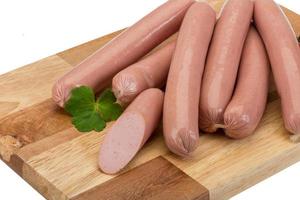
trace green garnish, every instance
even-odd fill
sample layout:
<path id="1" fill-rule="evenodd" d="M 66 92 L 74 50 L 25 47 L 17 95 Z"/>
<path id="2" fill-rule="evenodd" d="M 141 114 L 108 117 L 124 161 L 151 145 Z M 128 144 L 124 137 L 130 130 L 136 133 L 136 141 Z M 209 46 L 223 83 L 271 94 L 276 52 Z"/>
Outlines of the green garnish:
<path id="1" fill-rule="evenodd" d="M 116 103 L 117 100 L 113 93 L 109 88 L 102 93 L 97 101 L 98 103 L 99 110 L 104 121 L 108 122 L 112 121 L 117 120 L 120 115 L 122 114 L 123 110 L 120 104 Z"/>
<path id="2" fill-rule="evenodd" d="M 80 86 L 82 87 L 75 88 L 71 91 L 71 95 L 70 99 L 66 102 L 65 106 L 65 110 L 72 115 L 72 124 L 76 127 L 78 131 L 83 132 L 97 131 L 98 132 L 102 131 L 106 127 L 106 123 L 115 120 L 122 114 L 123 110 L 121 106 L 116 102 L 116 98 L 111 90 L 112 89 L 108 89 L 103 92 L 97 100 L 94 93 L 92 89 L 86 86 Z"/>

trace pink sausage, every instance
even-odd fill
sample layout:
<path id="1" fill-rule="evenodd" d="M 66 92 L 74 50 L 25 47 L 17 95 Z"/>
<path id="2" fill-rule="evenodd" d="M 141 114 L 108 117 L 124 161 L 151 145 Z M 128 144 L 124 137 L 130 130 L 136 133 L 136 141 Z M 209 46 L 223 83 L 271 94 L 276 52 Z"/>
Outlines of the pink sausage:
<path id="1" fill-rule="evenodd" d="M 171 65 L 167 82 L 164 108 L 163 123 L 164 135 L 166 144 L 171 151 L 176 154 L 185 157 L 190 156 L 193 151 L 197 148 L 199 138 L 198 113 L 197 108 L 199 107 L 200 91 L 202 75 L 204 68 L 206 56 L 216 20 L 216 13 L 205 1 L 194 3 L 189 9 L 183 21 L 179 34 L 176 47 Z"/>
<path id="2" fill-rule="evenodd" d="M 237 139 L 241 139 L 253 134 L 259 123 L 266 107 L 268 91 L 268 87 L 270 71 L 270 67 L 268 57 L 263 42 L 255 28 L 251 26 L 245 44 L 240 65 L 237 84 L 233 97 L 226 110 L 224 115 L 225 129 L 226 134 L 231 137 Z"/>
<path id="3" fill-rule="evenodd" d="M 255 8 L 254 17 L 257 28 L 262 37 L 266 47 L 270 60 L 275 81 L 281 99 L 281 103 L 283 114 L 284 123 L 287 130 L 293 134 L 298 135 L 293 137 L 296 138 L 298 137 L 300 133 L 300 52 L 295 34 L 287 18 L 279 6 L 272 0 L 259 0 L 255 2 Z"/>
<path id="4" fill-rule="evenodd" d="M 113 78 L 112 84 L 112 88 L 116 97 L 121 104 L 125 105 L 133 101 L 136 96 L 143 91 L 150 88 L 160 88 L 165 84 L 167 77 L 173 54 L 176 44 L 176 42 L 171 42 L 166 46 L 150 55 L 141 61 L 134 64 L 120 72 Z"/>
<path id="5" fill-rule="evenodd" d="M 130 105 L 121 116 L 110 129 L 106 135 L 101 147 L 99 155 L 99 166 L 104 173 L 111 174 L 116 174 L 126 166 L 134 157 L 146 142 L 151 135 L 157 127 L 159 123 L 161 116 L 162 111 L 164 94 L 161 90 L 157 89 L 148 89 L 141 93 Z"/>
<path id="6" fill-rule="evenodd" d="M 170 0 L 146 16 L 138 22 L 126 30 L 117 37 L 107 44 L 81 63 L 71 71 L 57 81 L 53 88 L 52 95 L 53 99 L 59 106 L 63 107 L 65 102 L 68 100 L 70 92 L 74 87 L 84 85 L 93 88 L 95 92 L 98 92 L 106 87 L 116 73 L 127 67 L 148 53 L 152 49 L 174 33 L 180 28 L 181 23 L 188 8 L 193 4 L 194 0 Z"/>
<path id="7" fill-rule="evenodd" d="M 239 64 L 244 44 L 250 25 L 253 14 L 253 2 L 250 0 L 228 0 L 222 10 L 216 26 L 206 63 L 200 101 L 200 116 L 199 125 L 202 130 L 206 132 L 215 132 L 218 128 L 220 124 L 224 124 L 223 118 L 224 112 L 232 96 L 234 90 Z"/>

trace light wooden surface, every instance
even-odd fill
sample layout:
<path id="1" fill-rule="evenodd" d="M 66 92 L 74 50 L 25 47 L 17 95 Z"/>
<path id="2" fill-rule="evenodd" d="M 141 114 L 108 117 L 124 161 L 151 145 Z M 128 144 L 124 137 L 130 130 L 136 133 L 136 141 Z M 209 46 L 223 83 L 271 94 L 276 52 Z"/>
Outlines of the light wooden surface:
<path id="1" fill-rule="evenodd" d="M 50 97 L 51 88 L 54 81 L 119 33 L 117 32 L 49 57 L 9 73 L 0 76 L 0 157 L 21 176 L 43 195 L 48 199 L 54 200 L 61 199 L 106 199 L 110 198 L 117 199 L 124 197 L 134 199 L 160 199 L 160 196 L 154 195 L 159 193 L 166 199 L 208 199 L 208 192 L 211 199 L 226 199 L 238 193 L 294 163 L 300 160 L 300 146 L 290 142 L 288 133 L 283 127 L 280 111 L 280 103 L 274 90 L 270 93 L 267 111 L 255 135 L 244 140 L 236 141 L 227 138 L 221 133 L 209 135 L 200 135 L 200 145 L 192 159 L 186 160 L 179 159 L 168 151 L 163 140 L 160 128 L 138 155 L 119 176 L 109 176 L 100 172 L 97 166 L 97 157 L 99 148 L 107 129 L 100 133 L 81 134 L 72 127 L 69 116 L 60 109 L 55 106 Z M 284 9 L 298 35 L 300 32 L 300 17 L 294 13 Z M 211 0 L 212 5 L 219 11 L 223 0 Z M 137 179 L 144 181 L 143 185 L 136 184 Z M 165 170 L 163 174 L 158 174 L 161 169 Z M 129 185 L 124 188 L 125 181 Z M 154 175 L 149 176 L 148 171 Z"/>

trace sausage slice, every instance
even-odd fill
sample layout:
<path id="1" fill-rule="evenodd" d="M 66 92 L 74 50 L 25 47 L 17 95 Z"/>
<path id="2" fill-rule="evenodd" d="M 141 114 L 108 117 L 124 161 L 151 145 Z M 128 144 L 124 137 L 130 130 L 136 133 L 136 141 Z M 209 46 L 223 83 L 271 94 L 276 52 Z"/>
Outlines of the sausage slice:
<path id="1" fill-rule="evenodd" d="M 161 117 L 163 104 L 164 95 L 162 91 L 158 89 L 148 89 L 141 93 L 129 106 L 107 133 L 103 142 L 100 148 L 99 159 L 99 166 L 102 171 L 108 174 L 115 174 L 122 170 L 134 157 L 143 146 L 158 125 Z"/>

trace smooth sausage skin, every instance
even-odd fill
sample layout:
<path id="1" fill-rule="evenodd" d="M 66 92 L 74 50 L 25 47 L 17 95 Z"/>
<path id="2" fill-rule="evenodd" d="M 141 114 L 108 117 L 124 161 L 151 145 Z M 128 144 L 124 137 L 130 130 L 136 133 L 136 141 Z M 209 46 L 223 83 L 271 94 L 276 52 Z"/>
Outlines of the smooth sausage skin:
<path id="1" fill-rule="evenodd" d="M 163 104 L 164 94 L 160 89 L 148 89 L 141 93 L 129 106 L 107 133 L 103 142 L 100 148 L 99 159 L 99 167 L 104 173 L 111 174 L 115 174 L 122 170 L 134 157 L 142 147 L 154 131 L 158 125 L 161 117 Z"/>
<path id="2" fill-rule="evenodd" d="M 218 128 L 220 124 L 224 124 L 223 116 L 226 108 L 232 96 L 234 89 L 240 60 L 245 40 L 249 29 L 253 14 L 253 2 L 250 0 L 228 0 L 222 10 L 216 26 L 212 41 L 208 55 L 203 80 L 200 102 L 200 116 L 199 125 L 202 130 L 206 132 L 215 132 Z"/>
<path id="3" fill-rule="evenodd" d="M 255 8 L 254 19 L 259 32 L 265 44 L 270 60 L 275 81 L 281 100 L 284 122 L 286 129 L 293 134 L 297 134 L 298 137 L 300 133 L 300 52 L 295 34 L 287 18 L 279 6 L 272 0 L 255 0 Z"/>
<path id="4" fill-rule="evenodd" d="M 52 95 L 53 99 L 59 106 L 63 107 L 65 102 L 67 101 L 71 90 L 75 87 L 83 85 L 88 86 L 94 89 L 94 92 L 98 92 L 106 87 L 115 74 L 132 64 L 145 55 L 152 49 L 174 33 L 179 29 L 182 21 L 187 10 L 194 2 L 194 0 L 170 0 L 152 12 L 135 24 L 126 30 L 117 37 L 107 44 L 81 63 L 71 71 L 57 81 L 53 88 Z"/>
<path id="5" fill-rule="evenodd" d="M 245 43 L 238 75 L 238 79 L 235 91 L 232 99 L 227 107 L 224 115 L 225 129 L 226 134 L 231 137 L 237 139 L 241 139 L 253 134 L 259 123 L 266 107 L 268 91 L 268 87 L 270 71 L 270 67 L 268 57 L 263 42 L 255 28 L 251 26 Z"/>
<path id="6" fill-rule="evenodd" d="M 175 40 L 161 49 L 155 52 L 144 59 L 130 66 L 117 74 L 113 79 L 112 84 L 112 88 L 114 93 L 118 100 L 122 105 L 126 105 L 134 100 L 138 94 L 147 89 L 152 88 L 160 88 L 165 84 L 176 44 Z"/>
<path id="7" fill-rule="evenodd" d="M 206 2 L 198 2 L 193 4 L 187 13 L 183 21 L 179 34 L 175 51 L 171 65 L 167 82 L 163 118 L 164 133 L 165 141 L 169 149 L 177 155 L 185 157 L 190 156 L 193 151 L 197 148 L 199 138 L 198 113 L 197 109 L 199 106 L 200 91 L 202 75 L 209 44 L 212 36 L 216 18 L 216 13 Z"/>

